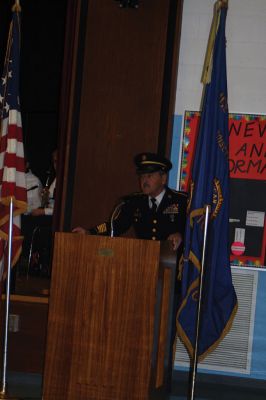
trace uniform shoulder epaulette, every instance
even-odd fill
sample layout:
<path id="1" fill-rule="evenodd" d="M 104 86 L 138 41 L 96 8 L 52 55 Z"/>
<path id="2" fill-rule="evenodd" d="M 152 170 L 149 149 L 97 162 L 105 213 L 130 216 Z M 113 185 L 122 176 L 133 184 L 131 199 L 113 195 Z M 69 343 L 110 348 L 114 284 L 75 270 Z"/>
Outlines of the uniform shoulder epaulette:
<path id="1" fill-rule="evenodd" d="M 144 194 L 141 192 L 134 192 L 129 195 L 130 196 L 134 197 L 139 196 Z"/>
<path id="2" fill-rule="evenodd" d="M 188 193 L 184 191 L 178 191 L 178 195 L 179 194 L 186 197 L 188 196 Z"/>
<path id="3" fill-rule="evenodd" d="M 122 199 L 119 200 L 124 201 L 129 201 L 133 199 L 138 198 L 144 195 L 143 194 L 142 192 L 134 192 L 128 195 L 126 195 L 120 198 Z"/>
<path id="4" fill-rule="evenodd" d="M 179 191 L 174 189 L 170 189 L 176 194 L 177 194 L 187 197 L 188 195 L 188 193 L 184 191 Z"/>

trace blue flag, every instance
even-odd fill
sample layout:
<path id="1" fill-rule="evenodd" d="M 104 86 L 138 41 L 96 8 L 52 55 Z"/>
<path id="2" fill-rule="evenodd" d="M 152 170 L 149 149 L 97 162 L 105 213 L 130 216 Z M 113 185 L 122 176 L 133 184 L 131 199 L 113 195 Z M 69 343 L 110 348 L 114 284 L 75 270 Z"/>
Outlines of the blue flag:
<path id="1" fill-rule="evenodd" d="M 232 281 L 229 257 L 229 216 L 228 212 L 229 188 L 229 151 L 228 147 L 229 143 L 227 94 L 225 27 L 227 8 L 223 7 L 219 10 L 220 16 L 218 30 L 214 40 L 213 60 L 211 80 L 205 87 L 201 118 L 192 171 L 185 238 L 184 253 L 183 259 L 181 299 L 177 314 L 177 333 L 186 346 L 191 356 L 195 345 L 197 310 L 204 231 L 205 206 L 210 205 L 210 217 L 208 227 L 205 258 L 204 281 L 202 296 L 202 308 L 198 347 L 198 354 L 199 360 L 203 359 L 208 353 L 215 348 L 226 334 L 230 328 L 237 309 L 237 300 Z"/>

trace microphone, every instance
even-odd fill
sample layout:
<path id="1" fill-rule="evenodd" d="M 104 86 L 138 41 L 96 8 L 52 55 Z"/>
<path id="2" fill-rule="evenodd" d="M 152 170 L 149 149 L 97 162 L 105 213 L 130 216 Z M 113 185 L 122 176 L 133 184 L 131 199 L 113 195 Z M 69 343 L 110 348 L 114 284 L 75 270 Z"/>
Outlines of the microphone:
<path id="1" fill-rule="evenodd" d="M 111 216 L 110 223 L 111 227 L 110 232 L 110 237 L 114 237 L 114 228 L 113 224 L 115 217 L 117 217 L 121 208 L 125 203 L 126 205 L 126 202 L 125 201 L 121 201 L 115 208 Z"/>
<path id="2" fill-rule="evenodd" d="M 111 228 L 110 237 L 114 237 L 114 228 L 113 224 L 115 219 L 116 219 L 119 214 L 120 210 L 123 205 L 127 204 L 137 197 L 135 196 L 143 193 L 139 192 L 136 192 L 128 195 L 123 196 L 119 199 L 119 203 L 118 204 L 115 208 L 111 216 L 110 222 L 111 226 Z"/>

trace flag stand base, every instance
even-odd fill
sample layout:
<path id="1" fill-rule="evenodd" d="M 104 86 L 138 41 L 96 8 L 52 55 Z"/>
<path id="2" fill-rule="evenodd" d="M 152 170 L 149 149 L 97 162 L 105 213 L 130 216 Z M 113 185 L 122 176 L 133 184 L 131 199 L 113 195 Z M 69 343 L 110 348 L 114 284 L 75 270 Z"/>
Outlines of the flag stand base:
<path id="1" fill-rule="evenodd" d="M 17 397 L 12 396 L 8 395 L 8 393 L 1 391 L 0 394 L 0 399 L 5 400 L 22 400 Z"/>

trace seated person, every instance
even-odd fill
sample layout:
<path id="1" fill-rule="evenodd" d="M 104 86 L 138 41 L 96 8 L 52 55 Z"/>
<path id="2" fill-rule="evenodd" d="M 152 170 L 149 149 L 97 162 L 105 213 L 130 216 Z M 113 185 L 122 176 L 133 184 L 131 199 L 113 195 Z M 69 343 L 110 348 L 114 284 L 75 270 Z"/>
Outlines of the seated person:
<path id="1" fill-rule="evenodd" d="M 35 198 L 35 201 L 28 196 L 28 203 L 29 205 L 27 214 L 22 216 L 22 233 L 24 237 L 23 250 L 23 254 L 27 261 L 28 266 L 26 270 L 34 269 L 38 274 L 40 269 L 44 270 L 46 275 L 49 274 L 49 269 L 52 238 L 52 220 L 54 207 L 56 179 L 55 175 L 57 156 L 57 151 L 55 150 L 52 154 L 52 174 L 49 174 L 47 181 L 47 185 L 39 193 L 39 199 Z M 33 194 L 36 189 L 36 185 L 33 185 L 32 189 Z M 50 184 L 50 179 L 53 182 Z M 28 191 L 29 194 L 32 191 Z"/>
<path id="2" fill-rule="evenodd" d="M 115 209 L 109 221 L 88 229 L 81 227 L 74 228 L 73 232 L 85 234 L 120 236 L 133 226 L 137 238 L 155 240 L 170 240 L 175 250 L 179 247 L 183 239 L 186 219 L 187 193 L 173 190 L 167 186 L 167 175 L 172 166 L 171 162 L 166 158 L 154 153 L 142 153 L 135 156 L 134 160 L 136 168 L 136 172 L 139 177 L 141 192 L 124 197 Z"/>
<path id="3" fill-rule="evenodd" d="M 34 217 L 47 216 L 53 216 L 55 197 L 56 182 L 56 178 L 55 174 L 56 172 L 57 156 L 57 150 L 55 150 L 52 154 L 52 162 L 53 172 L 54 178 L 53 178 L 51 183 L 49 182 L 50 174 L 47 180 L 47 185 L 45 185 L 45 187 L 42 191 L 41 195 L 42 199 L 41 206 L 36 208 L 31 211 L 31 215 Z"/>

